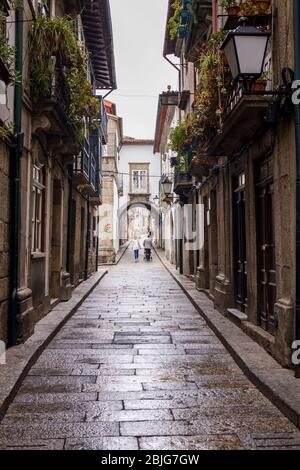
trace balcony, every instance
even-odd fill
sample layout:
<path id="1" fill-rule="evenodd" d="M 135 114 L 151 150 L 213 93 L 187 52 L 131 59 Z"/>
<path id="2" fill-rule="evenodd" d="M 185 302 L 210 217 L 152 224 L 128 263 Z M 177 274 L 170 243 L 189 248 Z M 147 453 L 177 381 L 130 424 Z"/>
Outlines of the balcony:
<path id="1" fill-rule="evenodd" d="M 192 186 L 192 176 L 188 173 L 183 171 L 179 171 L 175 173 L 174 178 L 174 190 L 173 188 L 174 193 L 178 195 L 183 196 L 187 195 Z"/>
<path id="2" fill-rule="evenodd" d="M 250 25 L 255 27 L 267 29 L 271 29 L 272 21 L 272 15 L 270 14 L 260 14 L 256 15 L 247 15 L 248 20 Z M 239 19 L 241 18 L 241 16 L 229 15 L 219 15 L 219 17 L 224 17 L 225 19 L 224 30 L 228 31 L 237 28 Z"/>
<path id="3" fill-rule="evenodd" d="M 209 174 L 210 169 L 216 164 L 216 160 L 214 156 L 209 156 L 204 152 L 198 151 L 193 157 L 189 165 L 188 169 L 188 173 L 193 176 L 197 178 L 201 178 L 205 176 L 208 176 Z"/>
<path id="4" fill-rule="evenodd" d="M 33 105 L 34 131 L 36 132 L 40 130 L 45 132 L 49 135 L 63 138 L 70 137 L 69 145 L 74 148 L 74 154 L 75 152 L 75 138 L 76 134 L 75 129 L 68 121 L 69 95 L 69 90 L 68 81 L 65 73 L 65 69 L 59 57 L 56 57 L 55 72 L 53 80 L 49 84 L 49 91 L 43 95 L 36 98 L 34 95 L 34 90 L 32 90 L 33 100 Z"/>
<path id="5" fill-rule="evenodd" d="M 199 44 L 202 43 L 206 33 L 211 26 L 212 4 L 212 0 L 196 0 L 193 2 L 187 2 L 183 1 L 183 5 L 187 4 L 188 11 L 190 12 L 188 18 L 185 37 L 183 42 L 185 54 L 186 59 L 191 62 L 195 62 L 199 57 Z"/>
<path id="6" fill-rule="evenodd" d="M 241 85 L 238 83 L 232 90 L 227 103 L 222 132 L 216 133 L 210 138 L 206 151 L 208 156 L 226 156 L 231 155 L 241 149 L 243 145 L 254 137 L 257 131 L 267 126 L 266 117 L 269 106 L 272 96 L 268 95 L 254 95 L 245 94 Z"/>
<path id="7" fill-rule="evenodd" d="M 189 99 L 190 97 L 190 90 L 183 90 L 179 95 L 179 102 L 178 106 L 180 110 L 185 110 Z"/>
<path id="8" fill-rule="evenodd" d="M 101 186 L 100 176 L 99 151 L 99 135 L 92 135 L 89 139 L 85 138 L 83 142 L 81 151 L 75 159 L 73 173 L 74 182 L 78 190 L 83 194 L 90 197 L 90 202 L 96 205 L 101 204 L 101 194 L 100 190 Z"/>

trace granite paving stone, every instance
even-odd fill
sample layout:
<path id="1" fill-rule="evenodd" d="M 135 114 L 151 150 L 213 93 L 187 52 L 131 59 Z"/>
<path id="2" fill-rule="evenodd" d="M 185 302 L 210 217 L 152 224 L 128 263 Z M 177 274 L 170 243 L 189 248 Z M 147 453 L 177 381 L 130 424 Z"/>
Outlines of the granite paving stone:
<path id="1" fill-rule="evenodd" d="M 124 255 L 119 264 L 110 267 L 106 276 L 59 331 L 30 370 L 0 424 L 0 449 L 132 450 L 273 449 L 300 449 L 300 432 L 247 378 L 173 278 L 154 253 L 152 263 L 134 263 L 129 252 Z M 251 362 L 255 354 L 249 339 L 249 357 Z M 53 320 L 45 317 L 44 328 Z M 62 304 L 56 316 L 63 314 Z M 262 368 L 271 364 L 271 360 L 262 364 Z M 17 352 L 22 356 L 22 347 Z M 199 303 L 204 301 L 199 295 Z"/>

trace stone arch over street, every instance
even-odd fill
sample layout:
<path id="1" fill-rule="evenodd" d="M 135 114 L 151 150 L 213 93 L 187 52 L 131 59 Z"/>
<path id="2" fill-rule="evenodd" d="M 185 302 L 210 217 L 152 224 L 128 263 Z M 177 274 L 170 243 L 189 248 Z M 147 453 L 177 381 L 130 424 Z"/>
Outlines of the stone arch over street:
<path id="1" fill-rule="evenodd" d="M 129 201 L 122 206 L 120 208 L 118 212 L 119 228 L 119 236 L 121 241 L 126 241 L 130 239 L 134 236 L 142 237 L 146 235 L 149 229 L 150 229 L 155 240 L 158 240 L 159 236 L 160 218 L 159 209 L 152 203 L 143 199 L 138 199 L 134 201 Z"/>

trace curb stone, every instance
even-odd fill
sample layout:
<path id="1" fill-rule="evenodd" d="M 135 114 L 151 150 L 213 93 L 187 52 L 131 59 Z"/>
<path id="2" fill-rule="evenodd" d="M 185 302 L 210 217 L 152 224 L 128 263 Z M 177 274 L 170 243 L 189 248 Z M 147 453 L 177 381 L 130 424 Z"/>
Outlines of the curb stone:
<path id="1" fill-rule="evenodd" d="M 130 242 L 126 242 L 120 247 L 119 251 L 116 256 L 116 259 L 114 263 L 100 263 L 99 266 L 103 268 L 107 266 L 114 266 L 118 265 L 121 260 L 125 254 L 130 244 Z"/>
<path id="2" fill-rule="evenodd" d="M 215 309 L 212 301 L 203 293 L 197 290 L 194 283 L 186 277 L 178 273 L 175 267 L 165 257 L 163 251 L 159 249 L 155 249 L 157 255 L 160 261 L 184 292 L 199 313 L 206 321 L 208 325 L 226 348 L 240 368 L 253 384 L 296 426 L 300 429 L 300 380 L 295 378 L 292 371 L 283 367 L 257 343 L 247 335 L 237 326 Z"/>
<path id="3" fill-rule="evenodd" d="M 24 379 L 28 372 L 61 328 L 77 310 L 88 296 L 93 291 L 108 272 L 107 268 L 100 270 L 73 290 L 72 298 L 66 302 L 61 302 L 36 324 L 34 333 L 25 343 L 9 348 L 6 352 L 6 365 L 0 365 L 0 423 L 3 418 L 8 408 L 18 391 Z"/>

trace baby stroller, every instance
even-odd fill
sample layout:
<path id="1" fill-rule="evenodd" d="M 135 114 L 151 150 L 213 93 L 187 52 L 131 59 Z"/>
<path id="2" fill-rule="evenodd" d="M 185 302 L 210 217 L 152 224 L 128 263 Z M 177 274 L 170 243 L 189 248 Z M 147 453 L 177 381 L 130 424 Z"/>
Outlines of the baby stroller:
<path id="1" fill-rule="evenodd" d="M 145 248 L 144 251 L 144 261 L 152 261 L 152 250 L 149 248 Z"/>

